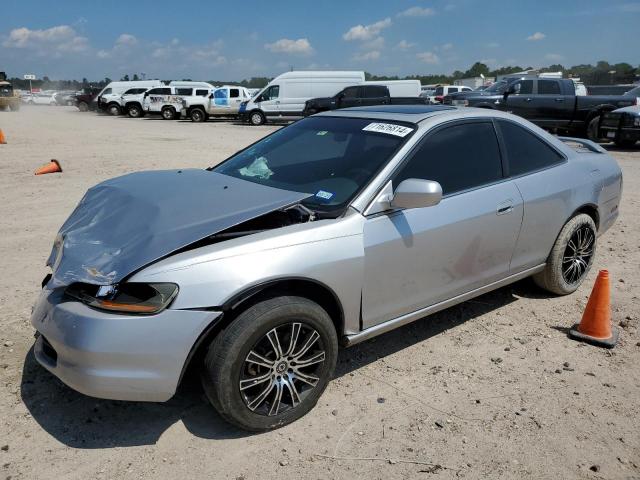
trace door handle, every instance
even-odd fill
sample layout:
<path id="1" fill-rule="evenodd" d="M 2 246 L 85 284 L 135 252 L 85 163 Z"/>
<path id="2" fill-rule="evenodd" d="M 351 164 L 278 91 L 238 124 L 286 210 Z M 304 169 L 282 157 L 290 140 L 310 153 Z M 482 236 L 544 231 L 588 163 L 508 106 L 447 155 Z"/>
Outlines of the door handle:
<path id="1" fill-rule="evenodd" d="M 499 204 L 496 209 L 496 214 L 499 215 L 503 215 L 511 213 L 513 210 L 513 204 L 511 200 L 509 200 Z"/>
<path id="2" fill-rule="evenodd" d="M 555 101 L 558 102 L 562 102 L 565 100 L 562 98 L 556 98 Z"/>
<path id="3" fill-rule="evenodd" d="M 532 98 L 526 98 L 525 101 L 527 102 L 531 102 L 532 100 Z"/>

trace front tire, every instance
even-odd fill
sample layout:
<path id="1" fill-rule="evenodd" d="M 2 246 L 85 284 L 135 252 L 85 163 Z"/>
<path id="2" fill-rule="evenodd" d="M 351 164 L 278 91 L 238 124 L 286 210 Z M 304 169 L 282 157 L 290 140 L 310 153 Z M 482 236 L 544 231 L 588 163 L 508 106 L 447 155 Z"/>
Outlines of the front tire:
<path id="1" fill-rule="evenodd" d="M 87 112 L 89 109 L 89 107 L 87 103 L 85 102 L 79 102 L 77 106 L 80 112 Z"/>
<path id="2" fill-rule="evenodd" d="M 262 112 L 258 111 L 254 111 L 250 113 L 249 119 L 250 123 L 255 126 L 263 125 L 266 121 L 265 115 Z"/>
<path id="3" fill-rule="evenodd" d="M 534 275 L 533 279 L 538 286 L 552 293 L 559 295 L 566 295 L 574 292 L 583 282 L 592 266 L 596 251 L 597 241 L 597 232 L 594 220 L 588 214 L 578 214 L 567 222 L 558 236 L 548 259 L 544 270 Z"/>
<path id="4" fill-rule="evenodd" d="M 139 105 L 135 104 L 131 104 L 133 105 L 129 105 L 127 109 L 127 113 L 130 118 L 139 118 L 143 116 L 143 111 L 142 109 Z"/>
<path id="5" fill-rule="evenodd" d="M 325 310 L 317 304 L 303 297 L 283 296 L 265 300 L 254 305 L 243 312 L 211 343 L 205 358 L 202 381 L 207 397 L 223 418 L 241 428 L 251 431 L 264 431 L 284 426 L 302 417 L 313 408 L 332 377 L 337 358 L 338 347 L 337 336 L 333 323 Z"/>
<path id="6" fill-rule="evenodd" d="M 597 115 L 589 121 L 587 129 L 587 138 L 592 141 L 598 143 L 601 139 L 599 136 L 599 131 L 600 117 L 601 116 Z"/>
<path id="7" fill-rule="evenodd" d="M 120 106 L 114 103 L 115 104 L 110 104 L 107 109 L 108 113 L 113 116 L 117 116 L 120 115 L 121 111 Z"/>

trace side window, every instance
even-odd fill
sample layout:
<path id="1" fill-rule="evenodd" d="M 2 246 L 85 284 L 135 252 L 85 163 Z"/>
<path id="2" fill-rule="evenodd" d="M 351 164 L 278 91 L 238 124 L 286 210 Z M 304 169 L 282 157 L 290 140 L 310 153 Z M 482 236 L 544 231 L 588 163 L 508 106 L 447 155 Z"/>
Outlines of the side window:
<path id="1" fill-rule="evenodd" d="M 192 95 L 193 89 L 191 88 L 176 88 L 176 95 L 181 95 L 188 96 Z"/>
<path id="2" fill-rule="evenodd" d="M 172 94 L 170 88 L 154 88 L 148 91 L 149 96 L 150 95 L 168 95 Z"/>
<path id="3" fill-rule="evenodd" d="M 207 96 L 208 94 L 208 90 L 204 89 L 197 89 L 195 95 L 198 96 Z"/>
<path id="4" fill-rule="evenodd" d="M 272 85 L 266 90 L 262 96 L 263 96 L 265 100 L 270 100 L 277 99 L 279 96 L 279 86 L 277 85 Z"/>
<path id="5" fill-rule="evenodd" d="M 444 88 L 442 87 L 437 87 L 435 90 L 434 94 L 435 96 L 439 96 L 443 95 Z"/>
<path id="6" fill-rule="evenodd" d="M 559 82 L 552 80 L 538 80 L 538 94 L 560 95 L 561 93 Z"/>
<path id="7" fill-rule="evenodd" d="M 108 88 L 104 90 L 102 94 L 105 95 L 110 94 L 112 93 L 112 89 L 110 88 Z"/>
<path id="8" fill-rule="evenodd" d="M 501 159 L 497 138 L 491 122 L 472 122 L 446 127 L 431 134 L 419 145 L 418 150 L 414 152 L 408 162 L 395 177 L 393 181 L 394 188 L 402 181 L 409 178 L 416 178 L 436 181 L 441 184 L 444 195 L 450 194 L 492 183 L 503 178 Z M 473 145 L 473 149 L 469 149 L 468 145 Z"/>
<path id="9" fill-rule="evenodd" d="M 353 87 L 349 87 L 344 89 L 343 92 L 343 97 L 346 98 L 358 98 L 358 88 L 360 87 L 355 86 Z"/>
<path id="10" fill-rule="evenodd" d="M 364 97 L 367 98 L 371 98 L 386 97 L 387 95 L 386 88 L 382 86 L 365 86 L 364 89 Z"/>
<path id="11" fill-rule="evenodd" d="M 521 175 L 552 166 L 563 162 L 564 158 L 557 152 L 534 134 L 528 131 L 524 128 L 508 121 L 498 120 L 497 123 L 501 132 L 505 146 L 509 165 L 509 175 L 514 176 Z"/>
<path id="12" fill-rule="evenodd" d="M 233 88 L 235 89 L 230 89 L 230 98 L 237 98 L 240 96 L 239 89 L 237 89 Z"/>
<path id="13" fill-rule="evenodd" d="M 533 92 L 533 80 L 523 80 L 519 82 L 518 82 L 514 85 L 515 91 L 518 94 L 532 94 Z"/>
<path id="14" fill-rule="evenodd" d="M 214 91 L 213 96 L 215 105 L 228 105 L 228 92 L 226 88 L 221 88 Z"/>

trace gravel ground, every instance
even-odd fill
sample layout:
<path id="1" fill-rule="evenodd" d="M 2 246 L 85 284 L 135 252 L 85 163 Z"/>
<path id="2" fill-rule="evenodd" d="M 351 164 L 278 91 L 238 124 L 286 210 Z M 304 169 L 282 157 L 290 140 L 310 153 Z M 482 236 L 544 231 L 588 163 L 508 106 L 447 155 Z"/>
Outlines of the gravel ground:
<path id="1" fill-rule="evenodd" d="M 585 284 L 573 296 L 550 298 L 526 279 L 342 352 L 336 375 L 315 409 L 297 423 L 270 433 L 250 435 L 226 425 L 208 404 L 196 380 L 189 379 L 166 405 L 97 400 L 72 391 L 36 364 L 31 351 L 33 331 L 29 319 L 55 233 L 88 187 L 104 179 L 135 170 L 209 166 L 278 127 L 250 127 L 222 121 L 197 124 L 149 119 L 110 118 L 65 107 L 30 107 L 15 113 L 0 112 L 0 124 L 9 144 L 0 146 L 0 371 L 0 478 L 120 478 L 220 478 L 243 479 L 294 478 L 362 478 L 623 479 L 640 478 L 640 353 L 639 319 L 640 247 L 640 151 L 611 151 L 624 171 L 624 198 L 618 222 L 600 241 L 594 268 Z M 566 339 L 565 329 L 579 320 L 599 268 L 611 270 L 613 322 L 622 330 L 619 345 L 610 352 Z M 33 170 L 53 157 L 61 161 L 63 174 L 34 177 Z"/>

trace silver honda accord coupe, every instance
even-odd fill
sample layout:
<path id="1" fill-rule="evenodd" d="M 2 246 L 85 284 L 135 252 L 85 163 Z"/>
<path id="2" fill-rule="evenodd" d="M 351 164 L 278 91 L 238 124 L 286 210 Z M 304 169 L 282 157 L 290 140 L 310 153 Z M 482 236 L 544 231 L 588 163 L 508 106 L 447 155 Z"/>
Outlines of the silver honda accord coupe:
<path id="1" fill-rule="evenodd" d="M 312 409 L 333 375 L 339 345 L 349 346 L 528 276 L 552 294 L 565 295 L 577 290 L 593 263 L 598 237 L 616 221 L 623 181 L 619 166 L 599 145 L 583 140 L 557 138 L 519 117 L 495 111 L 437 106 L 383 106 L 347 109 L 315 115 L 278 130 L 212 168 L 133 173 L 100 183 L 87 192 L 57 235 L 48 263 L 51 268 L 31 317 L 37 336 L 34 350 L 37 361 L 72 388 L 91 396 L 120 400 L 165 401 L 172 397 L 187 367 L 199 369 L 207 397 L 224 418 L 242 428 L 255 431 L 276 428 L 296 420 Z"/>

